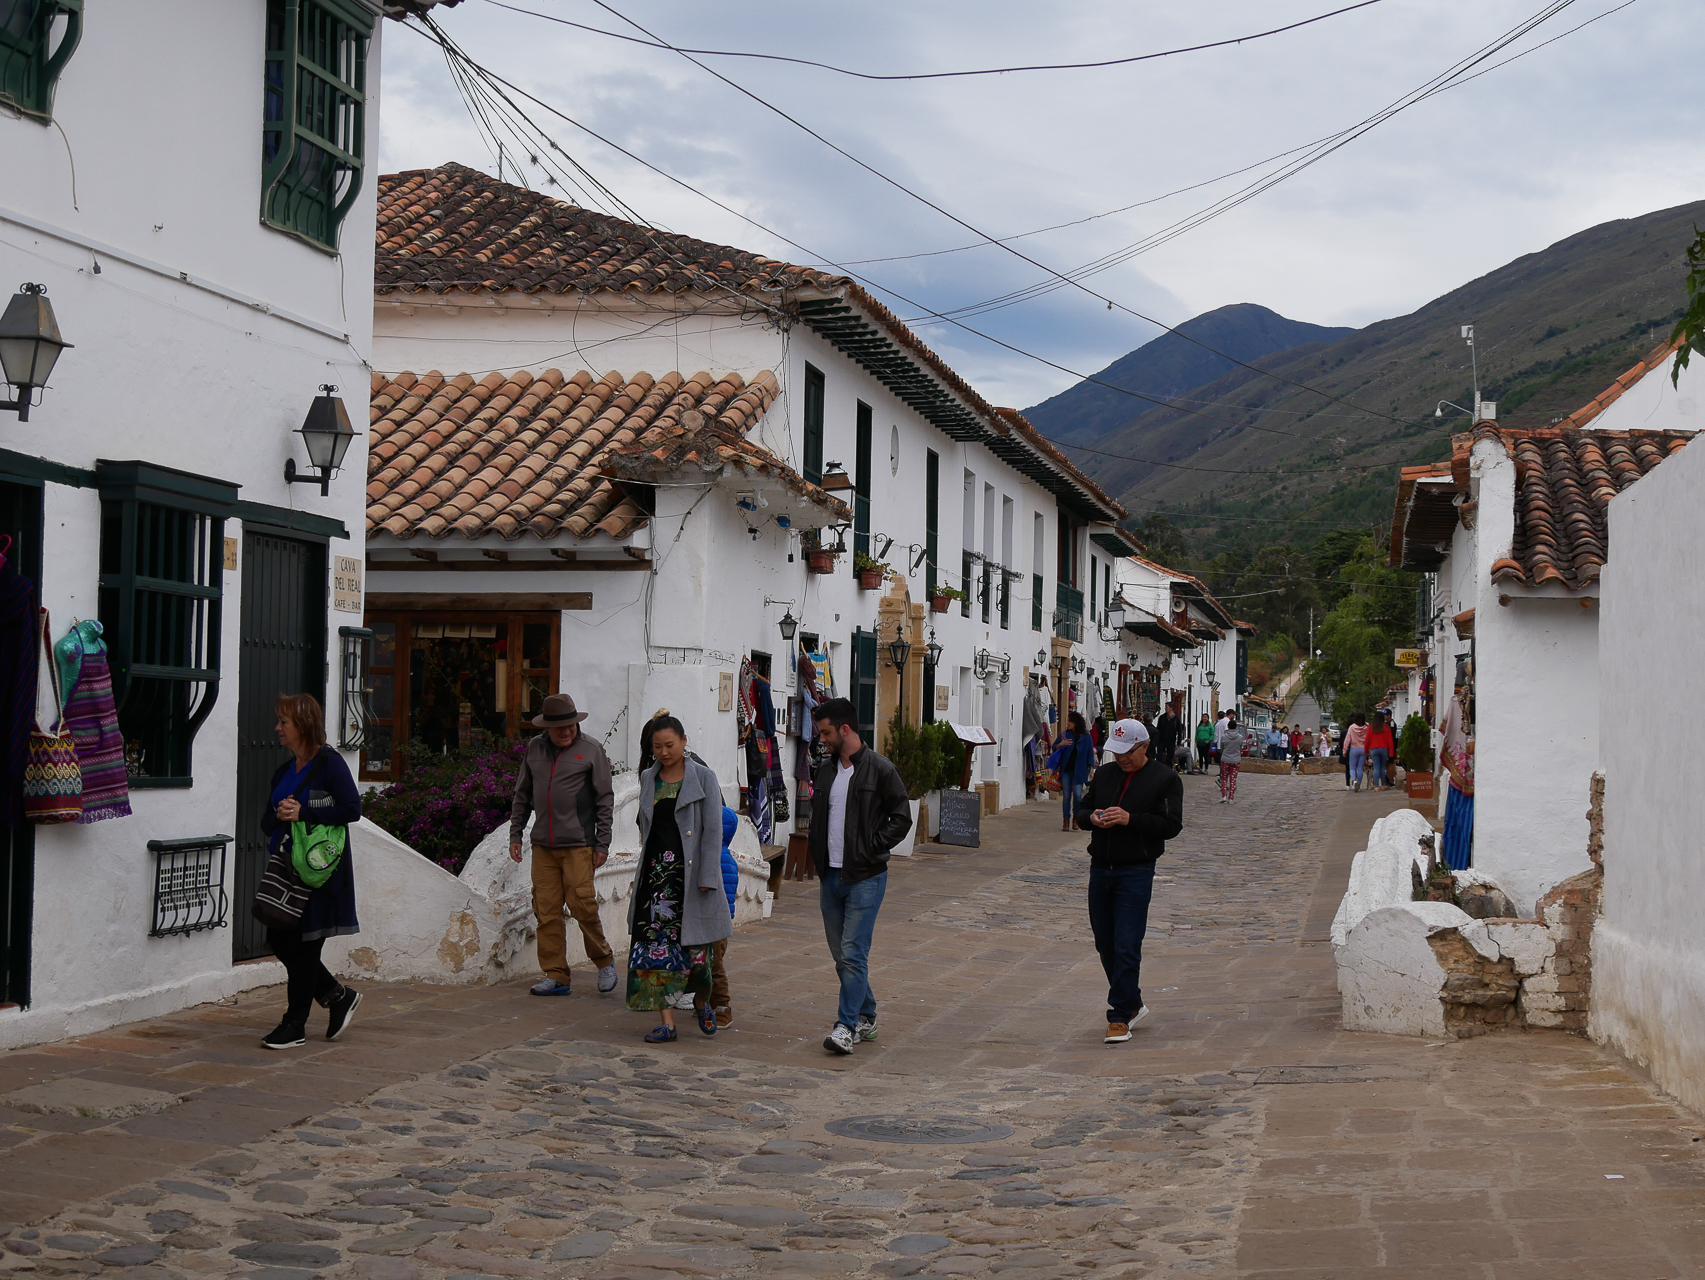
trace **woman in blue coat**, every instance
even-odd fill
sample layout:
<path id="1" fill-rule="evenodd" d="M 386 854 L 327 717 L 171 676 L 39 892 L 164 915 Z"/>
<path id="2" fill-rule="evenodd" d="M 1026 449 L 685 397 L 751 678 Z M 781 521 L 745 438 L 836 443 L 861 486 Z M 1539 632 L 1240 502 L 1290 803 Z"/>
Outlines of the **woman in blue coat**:
<path id="1" fill-rule="evenodd" d="M 666 716 L 651 721 L 654 764 L 640 776 L 637 818 L 642 841 L 642 852 L 630 901 L 629 926 L 631 942 L 626 1002 L 631 1009 L 659 1011 L 662 1021 L 644 1039 L 659 1044 L 677 1039 L 671 1001 L 685 991 L 702 998 L 712 994 L 711 945 L 732 935 L 732 922 L 725 898 L 720 854 L 724 807 L 717 775 L 707 766 L 687 755 L 685 730 L 677 718 Z M 710 1036 L 718 1029 L 713 1008 L 708 1002 L 695 1009 L 702 1032 Z"/>
<path id="2" fill-rule="evenodd" d="M 1074 813 L 1077 801 L 1095 768 L 1096 750 L 1083 715 L 1074 710 L 1069 715 L 1068 723 L 1059 745 L 1050 756 L 1049 767 L 1057 771 L 1061 787 L 1063 817 L 1062 832 L 1075 828 Z"/>
<path id="3" fill-rule="evenodd" d="M 315 1001 L 329 1010 L 328 1040 L 335 1040 L 346 1030 L 361 999 L 360 993 L 339 983 L 320 961 L 325 938 L 359 932 L 351 854 L 346 837 L 344 854 L 328 881 L 310 892 L 297 929 L 267 928 L 268 946 L 288 971 L 287 1008 L 279 1026 L 262 1041 L 266 1048 L 279 1050 L 305 1045 L 307 1018 Z M 349 826 L 360 820 L 360 793 L 342 756 L 327 745 L 321 707 L 311 695 L 281 695 L 276 702 L 278 741 L 293 755 L 272 776 L 269 808 L 262 814 L 261 827 L 268 838 L 269 854 L 285 848 L 292 835 L 292 823 L 299 820 L 317 826 Z"/>

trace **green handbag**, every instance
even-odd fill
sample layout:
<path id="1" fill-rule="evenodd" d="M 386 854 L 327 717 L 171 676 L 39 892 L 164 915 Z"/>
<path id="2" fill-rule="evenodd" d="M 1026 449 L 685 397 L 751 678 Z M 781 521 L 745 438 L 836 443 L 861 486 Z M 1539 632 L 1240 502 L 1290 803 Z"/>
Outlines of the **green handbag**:
<path id="1" fill-rule="evenodd" d="M 336 870 L 346 850 L 347 828 L 343 826 L 325 825 L 311 827 L 302 820 L 291 823 L 292 831 L 291 861 L 296 874 L 303 884 L 312 889 L 317 889 L 326 883 Z"/>

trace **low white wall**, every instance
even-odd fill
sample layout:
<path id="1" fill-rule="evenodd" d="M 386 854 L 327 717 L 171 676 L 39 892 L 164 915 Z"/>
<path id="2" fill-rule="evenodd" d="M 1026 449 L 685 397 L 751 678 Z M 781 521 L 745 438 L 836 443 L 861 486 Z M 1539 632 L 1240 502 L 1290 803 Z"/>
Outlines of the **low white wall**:
<path id="1" fill-rule="evenodd" d="M 456 984 L 494 983 L 537 974 L 536 938 L 531 898 L 530 843 L 525 837 L 523 862 L 510 858 L 507 822 L 486 837 L 474 851 L 458 878 L 364 819 L 354 833 L 362 933 L 328 943 L 325 963 L 349 980 L 422 981 Z M 628 902 L 640 856 L 637 822 L 638 778 L 626 773 L 616 777 L 611 856 L 594 878 L 605 937 L 617 954 L 618 966 L 625 965 Z M 769 874 L 749 819 L 742 817 L 731 849 L 741 870 L 735 916 L 736 924 L 761 919 Z M 588 964 L 579 930 L 570 920 L 566 931 L 570 967 Z"/>
<path id="2" fill-rule="evenodd" d="M 1693 777 L 1693 753 L 1665 744 L 1666 726 L 1694 726 L 1705 716 L 1705 692 L 1697 678 L 1699 639 L 1705 632 L 1705 597 L 1696 566 L 1705 520 L 1698 496 L 1705 484 L 1705 450 L 1695 441 L 1610 502 L 1610 558 L 1602 577 L 1600 767 L 1605 776 L 1602 914 L 1592 936 L 1593 989 L 1589 1035 L 1618 1049 L 1650 1072 L 1658 1084 L 1694 1108 L 1705 1108 L 1705 918 L 1697 908 L 1705 892 L 1705 861 L 1699 856 L 1700 832 L 1705 829 L 1705 793 Z M 1643 716 L 1653 689 L 1663 689 L 1662 706 Z M 1669 388 L 1668 371 L 1643 379 Z"/>

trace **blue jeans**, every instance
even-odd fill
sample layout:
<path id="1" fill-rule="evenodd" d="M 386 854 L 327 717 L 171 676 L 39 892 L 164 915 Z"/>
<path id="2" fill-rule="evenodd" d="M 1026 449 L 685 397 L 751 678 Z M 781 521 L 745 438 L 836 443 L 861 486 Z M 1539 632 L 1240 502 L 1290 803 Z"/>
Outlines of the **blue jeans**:
<path id="1" fill-rule="evenodd" d="M 1348 753 L 1348 766 L 1351 781 L 1358 784 L 1363 780 L 1367 757 L 1366 748 L 1358 747 L 1351 747 Z"/>
<path id="2" fill-rule="evenodd" d="M 1382 787 L 1388 784 L 1387 768 L 1389 753 L 1383 747 L 1369 751 L 1367 766 L 1373 785 Z"/>
<path id="3" fill-rule="evenodd" d="M 1082 794 L 1083 784 L 1062 779 L 1061 790 L 1063 817 L 1065 821 L 1069 822 L 1073 819 L 1076 805 Z"/>
<path id="4" fill-rule="evenodd" d="M 887 871 L 851 885 L 844 884 L 841 870 L 831 867 L 825 872 L 820 885 L 820 904 L 828 946 L 840 983 L 837 1024 L 855 1030 L 861 1018 L 873 1022 L 876 1017 L 876 1004 L 868 978 L 868 957 L 876 920 L 886 889 Z"/>
<path id="5" fill-rule="evenodd" d="M 1088 906 L 1093 938 L 1109 982 L 1107 1022 L 1127 1022 L 1143 1005 L 1140 983 L 1141 949 L 1145 934 L 1155 872 L 1154 863 L 1128 866 L 1091 868 L 1088 889 Z"/>

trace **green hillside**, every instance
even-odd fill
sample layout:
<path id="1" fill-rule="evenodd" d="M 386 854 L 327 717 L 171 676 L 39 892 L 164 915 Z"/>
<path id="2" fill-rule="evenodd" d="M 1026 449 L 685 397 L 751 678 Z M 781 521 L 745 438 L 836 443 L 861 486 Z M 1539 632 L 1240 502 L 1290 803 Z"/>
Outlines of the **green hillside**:
<path id="1" fill-rule="evenodd" d="M 1449 434 L 1468 426 L 1463 414 L 1433 417 L 1437 400 L 1472 404 L 1469 356 L 1458 326 L 1476 325 L 1481 393 L 1498 404 L 1499 421 L 1509 426 L 1540 426 L 1577 409 L 1666 337 L 1684 307 L 1684 254 L 1695 221 L 1705 221 L 1705 201 L 1593 227 L 1453 290 L 1409 315 L 1378 322 L 1329 344 L 1284 351 L 1250 362 L 1350 403 L 1346 404 L 1241 368 L 1184 394 L 1197 413 L 1172 408 L 1148 408 L 1085 447 L 1070 422 L 1049 430 L 1078 463 L 1133 512 L 1133 525 L 1155 510 L 1168 512 L 1198 563 L 1225 549 L 1248 550 L 1277 541 L 1308 546 L 1341 521 L 1375 524 L 1389 519 L 1398 466 L 1446 457 Z"/>

